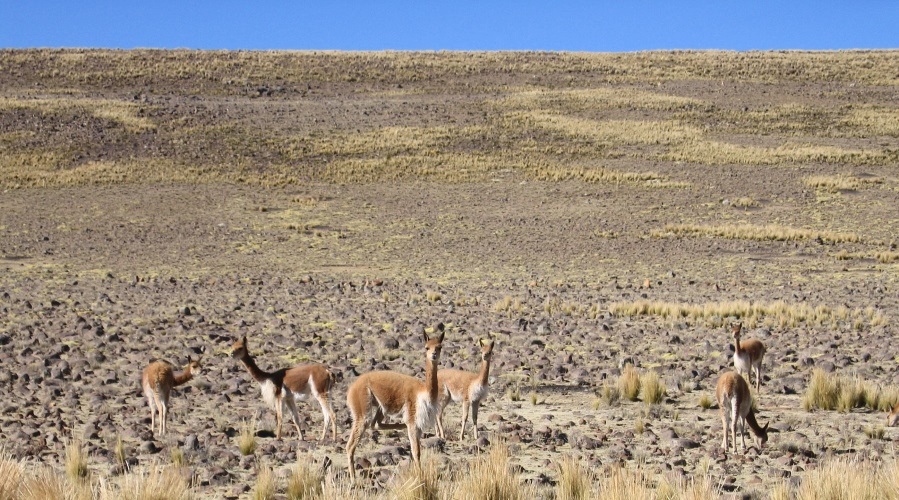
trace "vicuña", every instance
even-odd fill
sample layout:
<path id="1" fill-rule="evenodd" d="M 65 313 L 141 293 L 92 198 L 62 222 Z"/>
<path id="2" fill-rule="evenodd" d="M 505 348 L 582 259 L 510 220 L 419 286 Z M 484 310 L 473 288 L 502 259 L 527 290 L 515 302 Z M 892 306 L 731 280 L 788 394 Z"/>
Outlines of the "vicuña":
<path id="1" fill-rule="evenodd" d="M 295 399 L 305 400 L 310 396 L 320 403 L 324 418 L 321 440 L 325 440 L 330 422 L 332 440 L 336 440 L 336 418 L 329 399 L 329 393 L 335 382 L 333 374 L 321 363 L 302 364 L 268 373 L 261 369 L 250 354 L 246 335 L 232 345 L 231 356 L 241 361 L 255 381 L 259 384 L 263 399 L 275 412 L 277 425 L 276 438 L 281 440 L 283 417 L 283 406 L 287 405 L 301 441 L 303 438 Z"/>
<path id="2" fill-rule="evenodd" d="M 475 373 L 453 369 L 442 369 L 438 371 L 438 384 L 441 389 L 440 403 L 436 423 L 437 432 L 438 436 L 445 439 L 445 432 L 442 421 L 445 408 L 452 401 L 462 403 L 462 425 L 459 437 L 460 442 L 463 438 L 469 413 L 470 413 L 474 430 L 474 440 L 478 438 L 477 420 L 480 403 L 488 393 L 488 380 L 491 360 L 495 341 L 491 340 L 480 339 L 479 344 L 481 351 L 481 364 L 479 372 Z"/>
<path id="3" fill-rule="evenodd" d="M 351 481 L 355 479 L 354 452 L 366 427 L 389 430 L 407 429 L 413 461 L 420 467 L 420 439 L 423 432 L 433 425 L 439 404 L 438 398 L 439 394 L 437 375 L 437 368 L 445 332 L 443 323 L 436 326 L 437 334 L 430 337 L 423 331 L 425 350 L 425 380 L 423 381 L 411 376 L 391 371 L 377 371 L 366 373 L 357 378 L 349 388 L 347 395 L 347 404 L 353 419 L 352 429 L 346 447 Z M 402 417 L 403 424 L 388 424 L 384 422 L 385 417 L 398 415 Z"/>
<path id="4" fill-rule="evenodd" d="M 157 419 L 159 423 L 159 435 L 166 434 L 169 400 L 172 388 L 182 385 L 192 379 L 194 375 L 199 373 L 201 369 L 200 359 L 193 360 L 188 357 L 188 363 L 180 373 L 175 374 L 173 366 L 166 361 L 158 360 L 150 363 L 144 370 L 142 374 L 142 387 L 151 411 L 151 430 L 155 432 Z"/>

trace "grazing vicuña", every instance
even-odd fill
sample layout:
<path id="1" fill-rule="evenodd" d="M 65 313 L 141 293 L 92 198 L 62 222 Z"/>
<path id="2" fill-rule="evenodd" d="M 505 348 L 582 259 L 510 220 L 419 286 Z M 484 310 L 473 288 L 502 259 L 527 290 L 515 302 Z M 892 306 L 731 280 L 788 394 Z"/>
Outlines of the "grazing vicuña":
<path id="1" fill-rule="evenodd" d="M 261 370 L 250 355 L 246 335 L 232 346 L 231 356 L 241 361 L 260 387 L 264 401 L 276 412 L 277 429 L 276 434 L 277 439 L 281 438 L 283 418 L 283 406 L 287 404 L 301 441 L 303 438 L 295 399 L 306 400 L 310 395 L 320 404 L 324 417 L 324 421 L 321 439 L 325 440 L 330 422 L 332 440 L 336 439 L 336 419 L 330 403 L 329 393 L 335 382 L 333 374 L 323 365 L 318 363 L 304 364 L 271 372 Z"/>
<path id="2" fill-rule="evenodd" d="M 157 413 L 159 424 L 159 435 L 165 434 L 168 415 L 168 405 L 171 391 L 173 387 L 180 386 L 192 379 L 195 374 L 201 370 L 200 359 L 194 360 L 190 359 L 182 372 L 175 374 L 173 366 L 166 361 L 158 360 L 151 363 L 144 369 L 142 376 L 142 387 L 151 411 L 151 430 L 156 431 Z"/>
<path id="3" fill-rule="evenodd" d="M 760 449 L 767 441 L 767 434 L 768 424 L 763 427 L 759 426 L 752 408 L 752 399 L 747 382 L 737 372 L 726 372 L 719 378 L 716 389 L 716 397 L 721 415 L 723 431 L 722 449 L 726 454 L 729 449 L 729 436 L 736 452 L 736 444 L 737 428 L 739 427 L 742 449 L 746 450 L 745 435 L 745 425 L 748 424 L 751 430 L 756 437 L 756 444 Z"/>

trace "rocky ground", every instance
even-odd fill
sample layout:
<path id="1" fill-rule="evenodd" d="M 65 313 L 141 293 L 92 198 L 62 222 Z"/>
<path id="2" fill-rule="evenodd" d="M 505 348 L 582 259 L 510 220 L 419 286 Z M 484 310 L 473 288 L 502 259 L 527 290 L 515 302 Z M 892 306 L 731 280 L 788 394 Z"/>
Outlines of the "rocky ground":
<path id="1" fill-rule="evenodd" d="M 895 458 L 896 432 L 869 432 L 885 424 L 885 414 L 860 409 L 845 413 L 802 410 L 800 401 L 814 367 L 880 384 L 896 384 L 896 353 L 891 349 L 897 313 L 897 264 L 894 260 L 897 194 L 895 163 L 803 163 L 712 166 L 617 154 L 605 164 L 624 170 L 651 169 L 683 184 L 669 189 L 625 182 L 546 181 L 514 168 L 492 171 L 488 178 L 456 182 L 408 179 L 362 183 L 307 181 L 275 186 L 213 181 L 104 182 L 5 188 L 0 197 L 0 433 L 13 456 L 59 465 L 67 437 L 84 438 L 96 471 L 121 474 L 113 449 L 121 437 L 130 466 L 169 462 L 172 449 L 183 450 L 198 492 L 209 497 L 240 497 L 254 482 L 260 458 L 281 471 L 308 455 L 343 472 L 347 466 L 343 448 L 350 419 L 344 400 L 347 385 L 367 370 L 386 369 L 422 376 L 421 330 L 442 322 L 449 327 L 440 365 L 477 370 L 477 339 L 490 335 L 497 340 L 490 394 L 481 407 L 480 440 L 455 441 L 461 410 L 448 409 L 448 442 L 428 436 L 425 452 L 454 469 L 492 441 L 507 440 L 525 478 L 543 485 L 556 481 L 555 461 L 569 454 L 598 467 L 618 462 L 676 476 L 709 472 L 726 492 L 757 494 L 783 480 L 800 482 L 804 472 L 839 454 L 875 460 Z M 614 304 L 642 301 L 704 305 L 743 301 L 849 310 L 849 316 L 832 319 L 761 317 L 748 322 L 745 334 L 768 345 L 758 409 L 772 430 L 768 447 L 726 457 L 721 451 L 721 425 L 717 410 L 700 407 L 702 396 L 712 397 L 717 377 L 732 366 L 729 322 L 747 319 L 713 314 L 699 318 L 612 314 Z M 312 360 L 327 364 L 339 377 L 332 399 L 338 416 L 338 442 L 317 443 L 322 420 L 317 405 L 299 404 L 307 440 L 299 442 L 291 426 L 282 442 L 271 436 L 274 420 L 245 369 L 228 355 L 230 344 L 245 334 L 260 366 L 269 370 Z M 710 80 L 665 80 L 666 94 L 697 96 L 724 107 L 763 106 L 768 98 L 835 110 L 851 102 L 888 107 L 894 86 L 811 82 L 751 83 L 740 92 L 718 91 Z M 139 372 L 154 357 L 181 365 L 197 354 L 203 357 L 204 372 L 174 394 L 168 435 L 154 436 L 139 385 Z M 191 94 L 170 90 L 171 109 L 159 95 L 148 97 L 177 120 L 188 102 L 225 114 L 198 118 L 213 121 L 235 111 L 246 124 L 280 116 L 259 97 L 291 102 L 288 94 L 231 95 L 190 87 Z M 666 224 L 766 224 L 852 233 L 861 239 L 838 243 L 815 237 L 783 241 L 665 233 Z M 661 375 L 668 393 L 660 405 L 623 401 L 608 406 L 599 396 L 604 385 L 615 383 L 625 359 Z M 384 482 L 408 456 L 405 433 L 367 434 L 356 454 L 370 486 Z M 455 100 L 473 80 L 486 89 L 527 82 L 527 70 L 426 82 L 428 107 L 443 85 L 452 96 L 438 122 L 477 118 Z M 120 156 L 167 145 L 151 135 L 110 142 L 65 117 L 55 117 L 72 134 L 65 147 L 87 140 L 86 154 Z M 352 81 L 304 94 L 312 118 L 350 129 L 355 123 L 338 118 L 356 98 Z M 40 137 L 47 121 L 26 121 L 26 111 L 3 108 L 1 137 L 7 161 L 22 146 L 19 126 Z M 877 180 L 852 189 L 829 191 L 812 188 L 805 180 L 814 173 Z M 245 421 L 259 418 L 261 432 L 256 456 L 242 457 L 235 439 Z M 896 134 L 874 138 L 830 138 L 846 147 L 896 148 Z M 6 95 L 19 95 L 37 85 L 23 72 L 2 79 Z M 396 116 L 352 113 L 364 127 L 378 128 Z M 87 78 L 88 92 L 115 96 L 134 87 L 94 88 Z M 728 135 L 736 143 L 772 141 L 767 135 Z M 408 113 L 423 123 L 431 116 L 416 108 Z M 163 159 L 185 153 L 177 148 L 158 153 Z M 597 83 L 584 72 L 573 84 Z M 742 197 L 753 198 L 746 208 L 732 202 Z M 397 88 L 388 80 L 377 91 Z"/>

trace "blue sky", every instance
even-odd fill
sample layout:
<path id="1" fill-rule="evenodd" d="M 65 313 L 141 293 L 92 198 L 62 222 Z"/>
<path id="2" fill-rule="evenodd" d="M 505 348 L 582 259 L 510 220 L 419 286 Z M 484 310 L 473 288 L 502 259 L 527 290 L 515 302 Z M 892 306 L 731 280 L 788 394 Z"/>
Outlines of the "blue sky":
<path id="1" fill-rule="evenodd" d="M 725 49 L 729 50 L 899 48 L 899 1 L 852 1 L 838 2 L 802 0 L 758 1 L 541 1 L 422 1 L 400 0 L 290 2 L 207 0 L 153 1 L 94 1 L 0 0 L 0 48 L 40 47 L 175 48 L 221 49 L 380 50 L 547 50 L 610 52 L 662 49 Z"/>

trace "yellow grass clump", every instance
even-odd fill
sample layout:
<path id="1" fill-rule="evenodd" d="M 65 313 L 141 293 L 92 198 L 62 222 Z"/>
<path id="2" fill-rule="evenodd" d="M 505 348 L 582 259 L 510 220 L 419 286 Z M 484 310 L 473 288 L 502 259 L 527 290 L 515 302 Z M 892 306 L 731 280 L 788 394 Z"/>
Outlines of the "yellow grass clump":
<path id="1" fill-rule="evenodd" d="M 530 487 L 524 485 L 519 474 L 510 467 L 510 457 L 508 448 L 505 444 L 493 443 L 486 454 L 474 458 L 470 463 L 467 471 L 462 471 L 456 482 L 452 497 L 460 499 L 473 498 L 486 498 L 499 500 L 525 498 L 534 498 L 536 492 Z"/>
<path id="2" fill-rule="evenodd" d="M 632 365 L 628 364 L 624 368 L 618 380 L 618 389 L 621 395 L 631 401 L 636 401 L 639 397 L 641 386 L 641 379 L 638 370 Z"/>
<path id="3" fill-rule="evenodd" d="M 829 243 L 847 243 L 861 242 L 863 238 L 853 233 L 844 233 L 829 231 L 803 229 L 777 225 L 753 225 L 749 224 L 725 225 L 666 224 L 662 230 L 655 230 L 650 234 L 655 237 L 688 236 L 692 237 L 707 236 L 731 239 L 766 241 L 784 241 L 819 240 Z"/>
<path id="4" fill-rule="evenodd" d="M 250 496 L 252 500 L 274 500 L 276 491 L 275 477 L 272 468 L 265 464 L 259 464 L 255 487 L 254 487 Z"/>
<path id="5" fill-rule="evenodd" d="M 242 455 L 246 456 L 251 455 L 255 452 L 257 446 L 256 437 L 257 424 L 255 418 L 245 421 L 241 426 L 240 431 L 237 437 L 237 441 L 238 447 Z"/>
<path id="6" fill-rule="evenodd" d="M 809 384 L 801 402 L 803 409 L 810 411 L 814 409 L 829 410 L 837 410 L 841 412 L 847 412 L 857 408 L 868 408 L 873 410 L 884 411 L 891 409 L 899 400 L 899 387 L 892 385 L 884 386 L 859 378 L 825 372 L 816 368 L 812 373 Z"/>
<path id="7" fill-rule="evenodd" d="M 618 316 L 656 316 L 667 319 L 688 319 L 696 321 L 704 321 L 714 326 L 720 326 L 726 323 L 725 319 L 731 317 L 740 319 L 750 327 L 764 321 L 785 327 L 804 323 L 814 325 L 828 325 L 849 324 L 857 328 L 864 325 L 877 326 L 887 324 L 887 318 L 878 310 L 872 307 L 850 309 L 844 306 L 832 307 L 821 305 L 814 306 L 806 303 L 789 303 L 782 301 L 767 302 L 737 301 L 729 301 L 692 304 L 661 301 L 639 300 L 638 301 L 616 302 L 609 305 L 610 314 Z"/>
<path id="8" fill-rule="evenodd" d="M 644 402 L 648 405 L 658 404 L 662 402 L 666 393 L 666 388 L 664 384 L 656 371 L 652 370 L 649 370 L 640 377 L 640 386 Z"/>
<path id="9" fill-rule="evenodd" d="M 559 472 L 559 477 L 556 487 L 556 493 L 555 498 L 559 500 L 585 500 L 593 497 L 593 491 L 592 491 L 595 475 L 593 471 L 587 469 L 577 460 L 573 457 L 569 456 L 558 462 Z"/>
<path id="10" fill-rule="evenodd" d="M 314 467 L 312 458 L 309 454 L 299 458 L 288 479 L 286 495 L 289 500 L 302 500 L 318 498 L 322 492 L 324 479 L 319 471 Z"/>
<path id="11" fill-rule="evenodd" d="M 0 97 L 0 110 L 9 109 L 29 109 L 44 114 L 61 113 L 76 110 L 86 111 L 98 118 L 109 120 L 120 124 L 133 133 L 156 129 L 156 125 L 149 119 L 143 116 L 142 107 L 135 103 L 105 99 L 69 98 L 64 97 L 52 98 L 37 98 L 25 99 Z"/>

